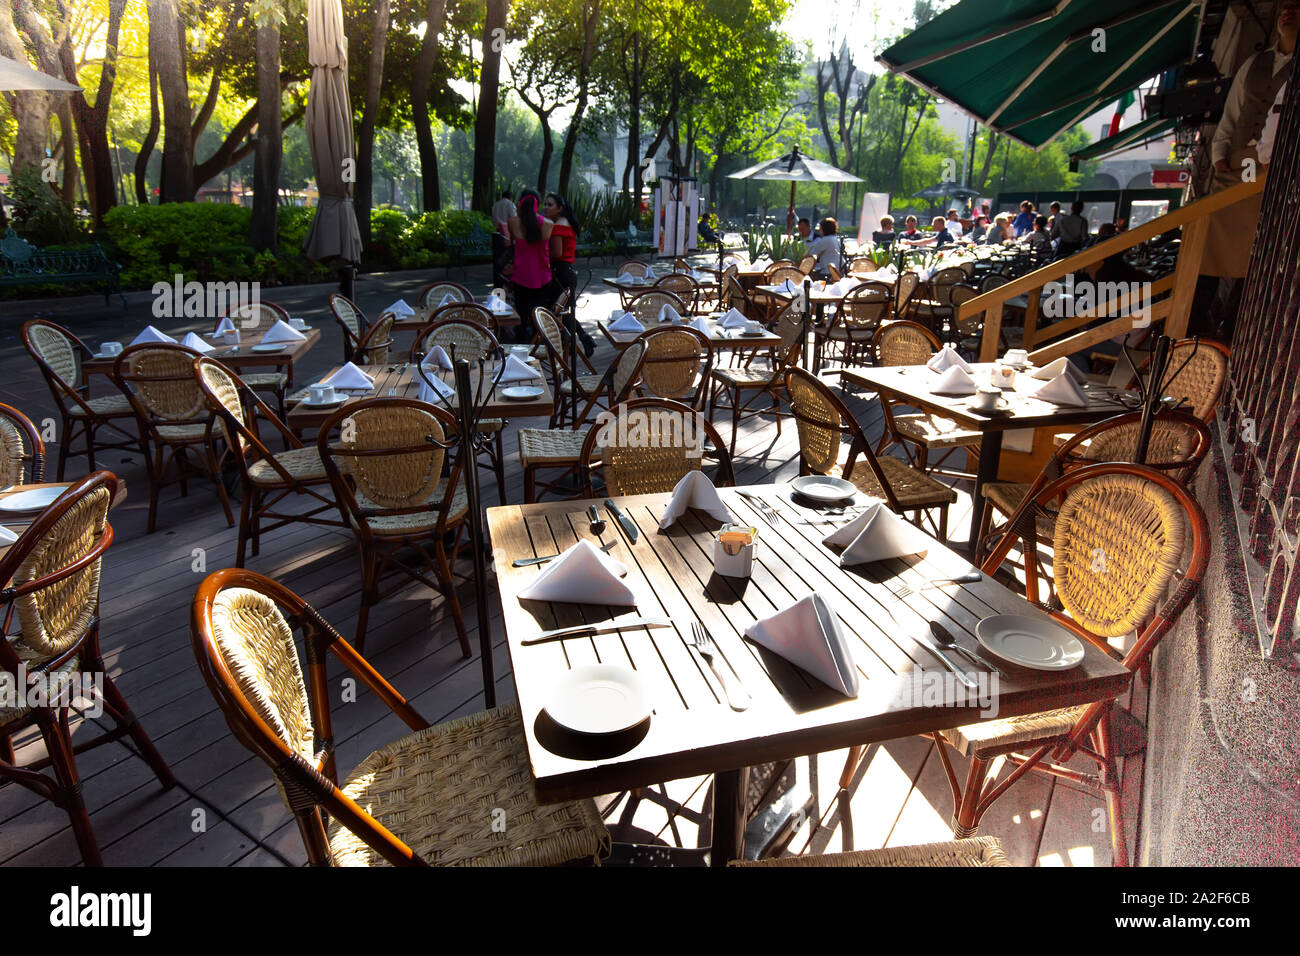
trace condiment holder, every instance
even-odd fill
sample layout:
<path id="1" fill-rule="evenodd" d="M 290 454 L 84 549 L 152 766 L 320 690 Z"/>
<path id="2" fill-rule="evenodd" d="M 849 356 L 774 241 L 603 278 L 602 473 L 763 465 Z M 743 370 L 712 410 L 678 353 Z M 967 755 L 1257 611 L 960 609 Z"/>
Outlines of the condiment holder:
<path id="1" fill-rule="evenodd" d="M 715 572 L 721 576 L 737 578 L 747 578 L 751 575 L 757 532 L 756 528 L 732 524 L 726 524 L 720 530 L 714 544 L 714 558 Z"/>

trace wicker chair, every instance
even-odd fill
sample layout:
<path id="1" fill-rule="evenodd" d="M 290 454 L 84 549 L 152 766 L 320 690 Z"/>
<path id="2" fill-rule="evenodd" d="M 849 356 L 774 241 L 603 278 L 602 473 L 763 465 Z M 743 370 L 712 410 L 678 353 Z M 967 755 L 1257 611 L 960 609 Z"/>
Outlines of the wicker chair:
<path id="1" fill-rule="evenodd" d="M 464 303 L 474 303 L 474 297 L 464 285 L 445 280 L 425 286 L 419 295 L 418 300 L 420 306 L 431 311 L 440 307 L 444 299 L 449 295 L 456 301 Z"/>
<path id="2" fill-rule="evenodd" d="M 127 736 L 166 790 L 176 784 L 173 775 L 113 681 L 99 647 L 99 601 L 102 557 L 114 538 L 107 514 L 117 489 L 117 478 L 102 470 L 79 480 L 37 518 L 0 559 L 0 574 L 9 585 L 0 593 L 6 638 L 0 640 L 0 669 L 10 687 L 26 689 L 28 683 L 17 674 L 21 666 L 29 677 L 42 674 L 48 688 L 68 688 L 40 706 L 0 706 L 0 783 L 16 783 L 66 811 L 85 864 L 103 865 L 99 848 L 84 802 L 74 755 Z M 70 726 L 71 692 L 84 692 L 94 686 L 92 704 L 100 703 L 113 726 L 102 734 L 74 745 Z M 46 756 L 18 767 L 11 738 L 33 726 L 40 732 Z M 93 729 L 96 722 L 87 719 L 81 726 Z M 54 778 L 40 771 L 51 767 Z"/>
<path id="3" fill-rule="evenodd" d="M 1209 422 L 1214 418 L 1227 377 L 1230 352 L 1229 347 L 1216 341 L 1192 339 L 1176 341 L 1170 351 L 1168 368 L 1175 373 L 1165 386 L 1164 394 L 1185 403 L 1185 409 L 1202 421 Z M 1145 364 L 1142 373 L 1147 371 Z"/>
<path id="4" fill-rule="evenodd" d="M 1058 623 L 1136 672 L 1145 666 L 1156 646 L 1197 592 L 1207 567 L 1210 545 L 1208 524 L 1203 510 L 1175 478 L 1151 468 L 1117 461 L 1083 466 L 1041 486 L 1021 504 L 1010 526 L 1033 528 L 1036 513 L 1060 500 L 1053 541 L 1056 605 L 1045 608 Z M 1113 700 L 1026 716 L 1002 719 L 941 732 L 937 750 L 954 795 L 954 828 L 958 837 L 974 836 L 988 807 L 1030 769 L 1048 773 L 1104 796 L 1109 814 L 1115 865 L 1128 864 L 1112 729 Z M 984 574 L 995 574 L 1015 542 L 1009 533 L 983 563 Z M 948 746 L 971 758 L 962 787 L 947 753 Z M 1100 774 L 1088 774 L 1064 765 L 1079 754 L 1098 764 Z M 1107 641 L 1133 632 L 1137 637 L 1122 657 Z M 996 778 L 1003 756 L 1016 768 L 1000 783 Z M 1097 571 L 1098 554 L 1105 558 L 1105 573 Z M 1035 535 L 1030 532 L 1023 546 L 1033 549 Z"/>
<path id="5" fill-rule="evenodd" d="M 886 284 L 874 281 L 865 281 L 844 295 L 828 323 L 815 329 L 815 367 L 820 370 L 834 347 L 841 362 L 846 365 L 865 364 L 864 360 L 870 356 L 873 334 L 880 324 L 888 319 L 894 291 Z"/>
<path id="6" fill-rule="evenodd" d="M 708 397 L 708 389 L 714 358 L 712 345 L 704 334 L 690 326 L 649 328 L 636 339 L 645 343 L 646 349 L 637 391 L 644 397 L 654 397 L 681 401 L 698 410 L 703 410 Z"/>
<path id="7" fill-rule="evenodd" d="M 42 483 L 45 479 L 45 446 L 40 434 L 33 422 L 19 410 L 8 405 L 0 404 L 0 487 L 31 483 Z"/>
<path id="8" fill-rule="evenodd" d="M 359 342 L 352 360 L 356 365 L 381 365 L 389 361 L 389 354 L 394 340 L 393 335 L 394 316 L 390 313 L 385 313 L 378 318 L 366 331 Z"/>
<path id="9" fill-rule="evenodd" d="M 743 419 L 765 415 L 774 415 L 779 437 L 783 420 L 789 413 L 782 410 L 781 397 L 785 391 L 785 372 L 798 363 L 803 344 L 804 319 L 796 310 L 794 302 L 789 302 L 777 317 L 774 328 L 781 340 L 780 348 L 772 353 L 767 368 L 755 367 L 752 363 L 740 368 L 717 368 L 711 372 L 712 386 L 708 417 L 714 422 L 719 409 L 732 411 L 732 434 L 728 451 L 734 460 L 739 422 Z M 719 405 L 719 398 L 725 394 L 728 398 L 728 404 Z M 764 399 L 768 400 L 768 408 L 756 407 Z"/>
<path id="10" fill-rule="evenodd" d="M 363 650 L 370 608 L 382 598 L 380 583 L 390 567 L 444 595 L 455 625 L 464 657 L 470 657 L 471 650 L 452 575 L 467 508 L 466 492 L 460 481 L 461 461 L 453 455 L 448 475 L 443 474 L 449 448 L 457 448 L 455 416 L 444 409 L 408 398 L 373 398 L 339 409 L 318 429 L 317 450 L 332 487 L 345 525 L 352 529 L 360 549 L 362 569 L 361 603 L 354 646 Z M 398 561 L 401 552 L 414 552 L 421 560 L 416 567 Z M 443 539 L 450 534 L 454 538 L 449 555 Z M 339 433 L 345 419 L 351 424 L 347 431 Z"/>
<path id="11" fill-rule="evenodd" d="M 863 257 L 859 257 L 854 259 L 849 263 L 848 274 L 858 276 L 866 276 L 875 273 L 878 269 L 877 264 L 869 258 Z"/>
<path id="12" fill-rule="evenodd" d="M 646 352 L 645 342 L 633 341 L 582 398 L 587 404 L 570 427 L 554 427 L 546 429 L 521 429 L 518 434 L 519 454 L 524 480 L 525 503 L 534 503 L 545 492 L 567 493 L 568 498 L 580 492 L 580 488 L 566 487 L 561 483 L 578 470 L 591 415 L 598 407 L 611 408 L 627 400 L 640 378 Z M 543 469 L 560 470 L 561 474 L 552 480 L 538 483 L 538 472 Z"/>
<path id="13" fill-rule="evenodd" d="M 659 314 L 664 305 L 669 305 L 681 316 L 689 316 L 689 311 L 684 302 L 673 293 L 663 290 L 653 290 L 642 293 L 631 298 L 624 308 L 633 314 L 639 322 L 646 326 L 659 324 Z"/>
<path id="14" fill-rule="evenodd" d="M 710 444 L 717 462 L 714 485 L 726 487 L 735 483 L 731 460 L 717 431 L 701 413 L 678 402 L 664 399 L 650 398 L 633 400 L 609 409 L 586 433 L 580 456 L 581 477 L 585 497 L 596 497 L 592 472 L 599 471 L 606 495 L 613 497 L 671 492 L 687 473 L 701 469 Z"/>
<path id="15" fill-rule="evenodd" d="M 491 331 L 495 335 L 499 335 L 499 328 L 498 317 L 485 306 L 481 304 L 472 302 L 453 303 L 437 308 L 430 316 L 429 322 L 434 323 L 452 319 L 467 322 L 476 323 Z"/>
<path id="16" fill-rule="evenodd" d="M 998 839 L 991 837 L 978 837 L 947 842 L 820 855 L 806 855 L 771 858 L 752 861 L 746 860 L 729 861 L 728 867 L 789 868 L 837 868 L 860 867 L 903 868 L 921 867 L 928 868 L 1012 867 Z"/>
<path id="17" fill-rule="evenodd" d="M 329 481 L 316 449 L 306 447 L 238 377 L 216 361 L 206 357 L 195 359 L 192 371 L 210 409 L 216 413 L 225 442 L 241 468 L 241 499 L 236 566 L 243 568 L 250 541 L 254 557 L 260 552 L 260 534 L 297 522 L 337 527 L 343 523 L 320 516 L 338 508 L 329 490 Z M 260 438 L 259 423 L 264 421 L 279 434 L 287 450 L 273 454 Z M 278 505 L 301 498 L 307 499 L 309 511 L 277 511 Z"/>
<path id="18" fill-rule="evenodd" d="M 827 271 L 829 279 L 832 283 L 839 282 L 843 277 L 843 273 L 833 264 L 828 264 Z"/>
<path id="19" fill-rule="evenodd" d="M 950 322 L 954 313 L 951 297 L 952 288 L 966 280 L 966 272 L 958 267 L 938 269 L 931 277 L 929 284 L 931 292 L 931 300 L 912 303 L 908 317 L 928 326 L 938 334 L 942 334 L 946 324 Z"/>
<path id="20" fill-rule="evenodd" d="M 734 274 L 730 274 L 724 277 L 719 308 L 725 311 L 734 308 L 748 319 L 754 319 L 759 313 L 754 303 Z"/>
<path id="21" fill-rule="evenodd" d="M 63 481 L 66 463 L 79 439 L 83 442 L 89 470 L 95 471 L 95 453 L 99 450 L 122 450 L 138 452 L 147 459 L 148 453 L 143 440 L 129 430 L 136 423 L 136 416 L 127 397 L 121 393 L 93 398 L 89 398 L 89 387 L 82 374 L 80 362 L 93 354 L 79 338 L 56 324 L 43 320 L 32 320 L 23 325 L 21 334 L 24 345 L 35 360 L 50 390 L 60 416 L 57 480 Z M 121 439 L 104 441 L 97 435 L 102 429 Z"/>
<path id="22" fill-rule="evenodd" d="M 369 323 L 365 316 L 353 302 L 339 293 L 332 293 L 329 297 L 329 305 L 336 322 L 341 329 L 344 361 L 353 361 L 358 347 Z"/>
<path id="23" fill-rule="evenodd" d="M 180 345 L 147 343 L 127 348 L 116 360 L 112 376 L 135 410 L 140 433 L 150 452 L 145 461 L 150 488 L 147 534 L 155 531 L 159 497 L 162 488 L 171 483 L 168 476 L 175 465 L 175 482 L 180 484 L 182 497 L 188 495 L 188 479 L 193 475 L 212 479 L 229 526 L 234 526 L 234 518 L 221 473 L 222 454 L 218 456 L 213 429 L 215 416 L 195 381 L 193 365 L 200 353 Z"/>
<path id="24" fill-rule="evenodd" d="M 550 370 L 554 389 L 558 395 L 560 384 L 572 376 L 572 371 L 568 363 L 570 342 L 568 334 L 556 312 L 542 307 L 537 307 L 534 311 L 538 331 L 533 353 L 540 356 Z M 588 373 L 594 374 L 596 370 L 582 348 L 577 349 L 578 360 L 586 367 Z M 559 365 L 551 360 L 552 355 L 556 356 Z"/>
<path id="25" fill-rule="evenodd" d="M 767 272 L 765 279 L 765 284 L 772 285 L 780 285 L 787 281 L 791 281 L 802 287 L 803 282 L 808 276 L 798 267 L 791 264 L 774 264 Z"/>
<path id="26" fill-rule="evenodd" d="M 657 290 L 670 292 L 680 299 L 688 311 L 680 314 L 686 315 L 695 313 L 700 303 L 701 291 L 699 284 L 691 275 L 680 273 L 672 273 L 657 280 L 653 288 Z"/>
<path id="27" fill-rule="evenodd" d="M 256 303 L 247 303 L 232 309 L 227 317 L 239 328 L 268 328 L 278 321 L 289 323 L 290 317 L 288 311 L 273 303 L 260 300 Z M 273 395 L 279 415 L 283 418 L 286 413 L 286 395 L 292 384 L 291 375 L 292 365 L 283 370 L 278 368 L 269 372 L 255 372 L 242 375 L 242 380 L 252 391 Z M 214 332 L 220 324 L 219 320 L 214 325 Z"/>
<path id="28" fill-rule="evenodd" d="M 778 286 L 790 280 L 801 288 L 807 277 L 801 270 L 788 261 L 770 266 L 764 277 L 762 285 Z M 788 300 L 760 289 L 753 292 L 752 301 L 761 319 L 769 323 L 782 309 Z"/>
<path id="29" fill-rule="evenodd" d="M 645 276 L 647 268 L 647 264 L 639 260 L 625 260 L 616 269 L 616 275 L 627 275 L 640 278 Z"/>
<path id="30" fill-rule="evenodd" d="M 590 799 L 543 806 L 536 802 L 519 712 L 512 704 L 431 727 L 309 604 L 276 582 L 250 572 L 227 569 L 206 577 L 196 593 L 191 616 L 191 638 L 199 667 L 235 738 L 268 764 L 288 809 L 294 816 L 312 865 L 556 865 L 584 859 L 596 862 L 610 850 L 609 835 Z M 340 786 L 336 769 L 326 667 L 330 652 L 414 732 L 370 754 Z M 306 646 L 307 680 L 294 643 L 293 627 L 300 629 Z M 488 824 L 498 808 L 507 814 L 508 832 L 498 832 Z"/>
<path id="31" fill-rule="evenodd" d="M 787 370 L 786 384 L 792 413 L 798 427 L 800 447 L 800 475 L 811 473 L 837 475 L 851 482 L 865 494 L 884 499 L 892 511 L 901 514 L 914 512 L 914 520 L 919 526 L 921 516 L 932 509 L 938 509 L 939 519 L 932 522 L 940 540 L 946 540 L 948 509 L 958 498 L 951 489 L 899 460 L 889 456 L 877 457 L 856 420 L 840 399 L 818 378 L 798 367 Z M 839 463 L 839 450 L 844 438 L 850 439 L 845 463 Z M 865 458 L 867 468 L 856 467 L 859 456 Z"/>
<path id="32" fill-rule="evenodd" d="M 962 451 L 977 459 L 982 436 L 979 431 L 960 428 L 955 422 L 941 416 L 925 413 L 898 415 L 894 413 L 895 404 L 881 397 L 884 431 L 875 452 L 880 455 L 896 444 L 902 448 L 909 463 L 924 472 L 973 479 L 972 472 L 944 467 L 950 456 Z M 873 336 L 872 348 L 877 366 L 912 366 L 925 364 L 942 345 L 937 336 L 922 325 L 905 319 L 881 325 Z M 943 453 L 932 463 L 930 456 L 937 452 Z"/>

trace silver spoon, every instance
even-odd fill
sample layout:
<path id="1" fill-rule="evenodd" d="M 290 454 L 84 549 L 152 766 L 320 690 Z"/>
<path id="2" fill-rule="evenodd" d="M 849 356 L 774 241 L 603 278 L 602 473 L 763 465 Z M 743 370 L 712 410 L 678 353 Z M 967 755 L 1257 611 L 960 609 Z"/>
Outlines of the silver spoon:
<path id="1" fill-rule="evenodd" d="M 1005 676 L 999 668 L 976 653 L 965 648 L 957 643 L 956 639 L 948 629 L 937 622 L 930 622 L 930 629 L 937 642 L 943 647 L 952 649 L 962 654 L 978 665 L 993 671 L 1001 676 Z"/>
<path id="2" fill-rule="evenodd" d="M 605 521 L 600 516 L 597 506 L 592 505 L 588 507 L 588 514 L 590 518 L 590 523 L 589 527 L 590 531 L 600 539 L 607 526 Z"/>

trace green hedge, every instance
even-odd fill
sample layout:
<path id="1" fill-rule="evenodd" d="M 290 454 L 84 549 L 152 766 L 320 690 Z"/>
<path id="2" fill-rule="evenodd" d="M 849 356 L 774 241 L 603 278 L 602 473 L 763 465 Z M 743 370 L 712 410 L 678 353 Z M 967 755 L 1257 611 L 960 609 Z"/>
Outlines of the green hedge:
<path id="1" fill-rule="evenodd" d="M 370 247 L 366 251 L 364 264 L 373 269 L 422 269 L 446 265 L 449 259 L 445 240 L 447 236 L 467 236 L 476 224 L 485 232 L 491 233 L 493 229 L 490 217 L 474 212 L 459 210 L 436 210 L 412 218 L 398 208 L 380 207 L 372 211 L 371 220 L 372 234 Z"/>

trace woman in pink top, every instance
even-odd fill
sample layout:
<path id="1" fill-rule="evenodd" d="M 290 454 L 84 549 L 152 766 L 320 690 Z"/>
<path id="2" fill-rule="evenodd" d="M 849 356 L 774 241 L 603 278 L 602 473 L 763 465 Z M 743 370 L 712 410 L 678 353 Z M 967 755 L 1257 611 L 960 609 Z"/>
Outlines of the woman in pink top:
<path id="1" fill-rule="evenodd" d="M 550 306 L 551 300 L 548 292 L 552 277 L 550 259 L 550 240 L 553 224 L 539 213 L 539 194 L 531 189 L 526 189 L 521 194 L 517 212 L 509 221 L 509 228 L 514 240 L 514 269 L 512 278 L 516 308 L 521 318 L 515 341 L 519 343 L 530 343 L 535 334 L 534 308 Z"/>

